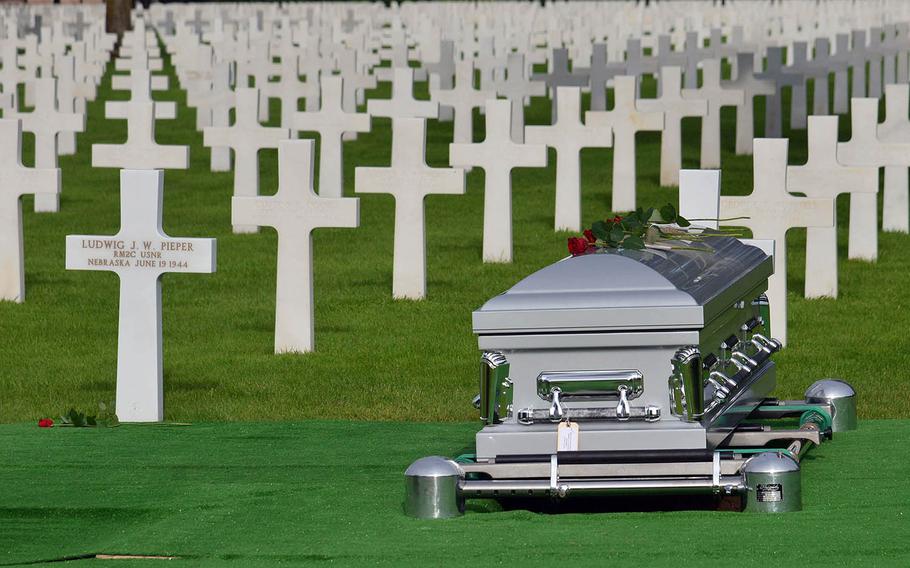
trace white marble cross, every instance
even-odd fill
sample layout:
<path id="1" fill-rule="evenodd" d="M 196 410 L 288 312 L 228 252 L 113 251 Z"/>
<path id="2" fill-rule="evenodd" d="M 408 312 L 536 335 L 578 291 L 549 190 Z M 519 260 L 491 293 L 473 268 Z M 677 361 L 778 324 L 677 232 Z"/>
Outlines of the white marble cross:
<path id="1" fill-rule="evenodd" d="M 491 99 L 486 102 L 486 137 L 482 143 L 450 144 L 450 166 L 469 168 L 473 166 L 483 168 L 484 175 L 483 261 L 490 263 L 507 263 L 512 261 L 512 197 L 511 174 L 513 167 L 545 167 L 547 163 L 547 150 L 546 145 L 516 144 L 511 137 L 511 101 Z"/>
<path id="2" fill-rule="evenodd" d="M 76 81 L 75 74 L 75 59 L 73 55 L 56 56 L 54 65 L 57 82 L 58 107 L 60 112 L 66 114 L 84 114 L 85 102 L 87 98 L 95 99 L 95 84 L 90 81 Z M 76 131 L 65 131 L 58 134 L 58 155 L 75 155 L 76 147 Z"/>
<path id="3" fill-rule="evenodd" d="M 636 101 L 636 78 L 631 76 L 619 76 L 614 79 L 614 105 L 611 111 L 587 111 L 585 123 L 592 128 L 612 128 L 613 135 L 612 211 L 619 212 L 634 210 L 636 206 L 636 151 L 635 136 L 638 131 L 661 131 L 664 126 L 664 116 L 662 112 L 645 112 L 638 109 Z"/>
<path id="4" fill-rule="evenodd" d="M 708 102 L 695 90 L 682 90 L 682 68 L 665 66 L 660 69 L 661 96 L 656 99 L 639 99 L 637 103 L 640 110 L 644 112 L 662 112 L 664 116 L 663 129 L 661 135 L 660 158 L 660 185 L 671 187 L 679 186 L 679 171 L 682 165 L 682 133 L 681 122 L 684 117 L 704 117 L 708 112 Z"/>
<path id="5" fill-rule="evenodd" d="M 886 165 L 884 176 L 884 190 L 882 210 L 882 229 L 886 231 L 907 233 L 910 229 L 910 218 L 908 218 L 908 207 L 910 203 L 908 199 L 908 169 L 906 165 Z M 885 86 L 885 121 L 877 125 L 877 134 L 880 141 L 887 143 L 910 144 L 910 120 L 908 120 L 908 109 L 910 109 L 910 87 L 906 84 L 890 84 Z"/>
<path id="6" fill-rule="evenodd" d="M 850 40 L 850 35 L 845 33 L 840 33 L 835 35 L 835 50 L 831 60 L 837 66 L 833 69 L 835 74 L 834 80 L 833 101 L 832 106 L 834 114 L 847 114 L 849 110 L 849 67 L 851 63 L 851 54 L 849 46 Z"/>
<path id="7" fill-rule="evenodd" d="M 846 59 L 849 66 L 853 68 L 851 91 L 851 99 L 858 98 L 863 98 L 867 96 L 866 85 L 866 65 L 869 58 L 866 48 L 866 34 L 865 30 L 853 29 L 851 35 L 851 49 L 846 55 Z"/>
<path id="8" fill-rule="evenodd" d="M 137 73 L 140 77 L 139 84 L 142 84 L 148 81 L 150 90 L 155 91 L 166 91 L 169 86 L 169 77 L 166 75 L 157 75 L 153 74 L 147 69 L 133 70 L 130 74 L 116 74 L 111 76 L 111 88 L 114 90 L 134 90 Z M 142 77 L 148 77 L 147 80 L 141 78 Z"/>
<path id="9" fill-rule="evenodd" d="M 788 51 L 788 56 L 793 59 L 791 65 L 784 68 L 784 72 L 794 76 L 797 80 L 791 86 L 790 109 L 790 129 L 805 129 L 807 125 L 807 83 L 814 66 L 808 59 L 808 44 L 804 41 L 795 41 Z"/>
<path id="10" fill-rule="evenodd" d="M 258 119 L 263 122 L 269 121 L 269 103 L 268 98 L 264 92 L 264 85 L 268 83 L 268 77 L 273 66 L 270 54 L 270 46 L 268 41 L 261 40 L 253 42 L 237 62 L 236 74 L 238 87 L 249 87 L 249 78 L 253 78 L 256 87 L 260 92 L 259 114 Z"/>
<path id="11" fill-rule="evenodd" d="M 581 122 L 581 89 L 577 87 L 557 87 L 558 95 L 558 110 L 555 123 L 549 126 L 527 126 L 525 130 L 526 142 L 533 144 L 540 144 L 555 149 L 557 155 L 555 207 L 555 229 L 576 232 L 581 231 L 581 174 L 580 153 L 582 149 L 591 147 L 602 148 L 613 147 L 613 132 L 609 126 L 592 127 Z"/>
<path id="12" fill-rule="evenodd" d="M 883 27 L 885 37 L 880 47 L 884 60 L 883 70 L 884 74 L 884 84 L 888 85 L 897 83 L 897 76 L 898 54 L 902 53 L 907 54 L 905 40 L 901 36 L 896 24 L 888 24 Z M 905 60 L 900 64 L 906 66 L 907 61 Z"/>
<path id="13" fill-rule="evenodd" d="M 396 118 L 393 123 L 391 167 L 360 167 L 355 169 L 355 192 L 360 193 L 384 193 L 393 195 L 395 199 L 394 255 L 393 262 L 393 298 L 421 299 L 426 296 L 426 248 L 424 199 L 429 195 L 440 194 L 459 195 L 465 192 L 465 173 L 463 169 L 427 167 L 425 158 L 426 126 L 424 118 Z"/>
<path id="14" fill-rule="evenodd" d="M 834 208 L 837 196 L 843 193 L 851 193 L 851 201 L 861 193 L 875 196 L 878 186 L 878 170 L 873 167 L 844 167 L 837 161 L 838 116 L 809 116 L 808 121 L 808 157 L 806 165 L 787 167 L 787 189 L 792 192 L 801 193 L 810 198 L 831 200 L 831 207 Z M 806 247 L 805 298 L 829 297 L 836 298 L 838 293 L 837 230 L 835 217 L 830 227 L 815 226 L 807 228 Z M 852 219 L 849 228 L 849 241 L 853 247 L 877 232 L 877 221 L 874 217 L 863 219 Z"/>
<path id="15" fill-rule="evenodd" d="M 26 74 L 24 100 L 26 106 L 34 106 L 36 102 L 36 79 L 41 73 L 41 68 L 48 69 L 51 62 L 50 54 L 45 55 L 39 52 L 38 38 L 32 34 L 26 37 L 26 42 L 24 46 L 24 53 L 19 56 L 19 64 L 24 66 Z"/>
<path id="16" fill-rule="evenodd" d="M 658 35 L 657 57 L 659 67 L 665 67 L 670 66 L 683 68 L 687 65 L 688 61 L 687 55 L 682 51 L 675 51 L 673 47 L 672 38 L 669 34 Z M 658 94 L 660 94 L 660 86 L 658 83 Z M 697 79 L 697 73 L 695 78 Z"/>
<path id="17" fill-rule="evenodd" d="M 410 68 L 409 46 L 403 37 L 399 40 L 393 40 L 390 46 L 384 47 L 380 50 L 381 60 L 390 61 L 390 66 L 386 67 L 375 67 L 374 72 L 379 81 L 388 81 L 393 78 L 395 69 L 402 68 Z M 422 81 L 426 80 L 426 69 L 418 68 L 414 70 L 415 77 L 418 81 Z"/>
<path id="18" fill-rule="evenodd" d="M 451 40 L 441 40 L 439 50 L 439 61 L 423 65 L 429 78 L 431 85 L 435 83 L 441 89 L 446 90 L 450 90 L 454 88 L 454 79 L 456 71 L 456 67 L 454 42 Z M 439 122 L 448 122 L 453 120 L 453 108 L 449 105 L 440 105 L 439 116 Z"/>
<path id="19" fill-rule="evenodd" d="M 192 273 L 211 273 L 215 271 L 216 246 L 215 239 L 170 237 L 162 232 L 163 190 L 163 172 L 159 170 L 121 170 L 120 175 L 121 223 L 119 232 L 115 236 L 70 235 L 66 237 L 66 268 L 70 270 L 102 270 L 116 273 L 120 280 L 116 413 L 121 422 L 155 422 L 163 420 L 163 362 L 162 349 L 161 276 L 169 272 Z"/>
<path id="20" fill-rule="evenodd" d="M 18 108 L 18 85 L 26 82 L 30 82 L 32 78 L 27 70 L 21 69 L 18 65 L 19 57 L 16 45 L 10 41 L 3 43 L 2 50 L 2 60 L 3 64 L 0 70 L 0 85 L 2 85 L 3 95 L 3 99 L 2 110 Z"/>
<path id="21" fill-rule="evenodd" d="M 208 147 L 216 146 L 230 148 L 234 153 L 234 178 L 233 193 L 234 197 L 256 197 L 259 193 L 259 150 L 265 148 L 278 148 L 280 141 L 290 138 L 290 129 L 263 126 L 258 122 L 259 90 L 255 88 L 237 88 L 236 93 L 235 123 L 229 127 L 205 127 L 203 134 L 203 144 Z M 253 233 L 258 231 L 258 225 L 233 224 L 233 233 Z"/>
<path id="22" fill-rule="evenodd" d="M 896 58 L 895 80 L 898 84 L 910 82 L 910 50 L 907 49 L 907 45 L 910 45 L 910 23 L 906 22 L 895 23 L 895 34 L 894 41 L 896 46 L 900 46 Z"/>
<path id="23" fill-rule="evenodd" d="M 590 111 L 606 111 L 606 99 L 607 83 L 613 80 L 615 76 L 625 74 L 626 66 L 625 61 L 608 62 L 607 44 L 601 43 L 593 44 L 589 75 L 591 92 Z"/>
<path id="24" fill-rule="evenodd" d="M 138 49 L 133 51 L 131 58 L 118 57 L 115 61 L 115 71 L 127 71 L 131 73 L 139 70 L 162 71 L 163 67 L 163 61 L 158 58 L 150 58 L 148 52 L 143 49 Z"/>
<path id="25" fill-rule="evenodd" d="M 232 200 L 232 224 L 243 226 L 272 226 L 278 232 L 278 255 L 276 283 L 275 353 L 294 352 L 303 353 L 314 351 L 312 233 L 316 228 L 331 227 L 356 228 L 359 224 L 359 199 L 316 196 L 313 190 L 314 172 L 314 142 L 310 140 L 282 140 L 278 145 L 279 173 L 279 188 L 274 196 L 235 196 Z"/>
<path id="26" fill-rule="evenodd" d="M 829 75 L 838 73 L 842 68 L 846 70 L 846 64 L 835 60 L 831 55 L 830 42 L 828 38 L 821 37 L 815 39 L 814 48 L 814 54 L 809 71 L 811 77 L 813 81 L 813 115 L 826 115 L 830 113 Z"/>
<path id="27" fill-rule="evenodd" d="M 21 196 L 27 194 L 57 194 L 60 190 L 60 170 L 56 168 L 27 168 L 22 165 L 21 156 L 21 127 L 19 119 L 0 119 L 0 301 L 24 302 L 25 296 L 23 230 L 21 204 Z"/>
<path id="28" fill-rule="evenodd" d="M 530 96 L 543 96 L 546 92 L 546 85 L 541 82 L 532 82 L 527 79 L 523 54 L 511 52 L 508 56 L 506 79 L 502 80 L 494 80 L 494 88 L 498 95 L 506 98 L 512 101 L 512 140 L 519 144 L 524 142 L 524 125 L 523 110 Z"/>
<path id="29" fill-rule="evenodd" d="M 754 136 L 754 97 L 764 95 L 766 99 L 776 93 L 776 84 L 772 81 L 758 78 L 754 74 L 754 56 L 750 53 L 737 53 L 737 66 L 738 75 L 735 80 L 721 82 L 724 88 L 732 90 L 741 90 L 744 94 L 744 104 L 736 107 L 736 134 L 735 151 L 736 155 L 751 155 Z"/>
<path id="30" fill-rule="evenodd" d="M 131 102 L 128 107 L 127 118 L 127 141 L 123 144 L 92 144 L 92 167 L 141 170 L 162 169 L 187 169 L 189 165 L 189 147 L 181 145 L 160 145 L 155 142 L 155 124 L 154 109 L 157 103 L 149 102 Z"/>
<path id="31" fill-rule="evenodd" d="M 82 41 L 84 37 L 84 32 L 92 27 L 92 24 L 85 21 L 85 12 L 80 10 L 75 16 L 74 21 L 67 22 L 67 27 L 68 33 L 72 33 L 73 37 L 76 41 Z"/>
<path id="32" fill-rule="evenodd" d="M 377 87 L 377 78 L 368 72 L 369 68 L 358 61 L 359 53 L 354 49 L 345 49 L 340 52 L 338 66 L 340 73 L 344 79 L 344 109 L 349 112 L 356 112 L 357 105 L 364 104 L 366 90 L 373 89 Z M 344 138 L 347 140 L 351 136 Z"/>
<path id="33" fill-rule="evenodd" d="M 910 141 L 899 141 L 900 137 L 888 138 L 895 141 L 886 142 L 878 136 L 878 98 L 852 98 L 851 103 L 851 140 L 838 144 L 837 158 L 839 162 L 846 166 L 898 167 L 907 168 L 910 164 Z M 877 196 L 873 194 L 854 194 L 850 200 L 850 215 L 851 225 L 855 222 L 862 223 L 868 228 L 871 224 L 877 225 Z M 872 230 L 863 241 L 849 243 L 848 258 L 873 261 L 878 257 L 877 242 L 878 232 Z"/>
<path id="34" fill-rule="evenodd" d="M 436 118 L 438 114 L 438 102 L 418 100 L 413 97 L 414 70 L 410 68 L 395 68 L 393 72 L 392 95 L 391 99 L 370 99 L 367 104 L 368 114 L 374 117 L 387 117 L 393 120 L 393 134 L 394 136 L 394 122 L 400 118 Z"/>
<path id="35" fill-rule="evenodd" d="M 684 99 L 692 98 L 701 99 L 707 101 L 707 111 L 702 120 L 700 154 L 700 167 L 704 169 L 721 168 L 721 117 L 722 107 L 729 106 L 741 107 L 744 103 L 744 90 L 731 87 L 722 87 L 720 61 L 716 59 L 703 60 L 702 67 L 702 86 L 697 89 L 686 89 L 681 92 Z"/>
<path id="36" fill-rule="evenodd" d="M 343 108 L 343 79 L 339 76 L 324 76 L 321 80 L 321 105 L 319 110 L 294 113 L 292 125 L 294 131 L 319 132 L 319 175 L 318 192 L 321 197 L 343 197 L 343 142 L 342 137 L 345 132 L 369 132 L 371 125 L 371 115 L 367 113 L 346 112 Z"/>
<path id="37" fill-rule="evenodd" d="M 775 337 L 785 344 L 787 340 L 787 291 L 786 234 L 791 227 L 831 227 L 834 223 L 834 207 L 832 199 L 815 199 L 791 195 L 787 190 L 787 161 L 788 139 L 756 139 L 754 143 L 753 192 L 745 197 L 721 196 L 719 218 L 746 218 L 725 223 L 750 229 L 755 239 L 770 239 L 775 240 L 774 273 L 769 279 L 768 297 L 771 310 L 771 330 Z"/>
<path id="38" fill-rule="evenodd" d="M 430 93 L 431 99 L 439 104 L 440 108 L 449 107 L 454 108 L 454 123 L 453 142 L 461 144 L 471 143 L 473 139 L 473 109 L 483 107 L 487 99 L 495 98 L 495 93 L 491 91 L 473 89 L 474 71 L 474 64 L 470 61 L 458 61 L 455 66 L 456 79 L 454 89 L 443 89 L 436 85 L 435 76 L 431 76 L 430 83 Z"/>
<path id="39" fill-rule="evenodd" d="M 486 90 L 495 89 L 495 81 L 499 80 L 504 73 L 504 69 L 507 59 L 507 57 L 501 53 L 502 49 L 497 49 L 495 38 L 491 36 L 482 36 L 477 39 L 476 55 L 472 61 L 479 75 L 479 84 L 481 89 Z M 468 54 L 464 53 L 465 60 L 469 59 Z"/>
<path id="40" fill-rule="evenodd" d="M 710 57 L 709 52 L 712 50 L 703 48 L 703 42 L 698 31 L 688 31 L 686 34 L 683 49 L 686 58 L 685 77 L 685 88 L 689 90 L 693 90 L 697 88 L 698 78 L 698 69 L 702 61 Z"/>
<path id="41" fill-rule="evenodd" d="M 767 60 L 765 72 L 758 75 L 758 78 L 771 81 L 775 86 L 774 94 L 765 97 L 765 126 L 764 137 L 769 138 L 777 138 L 782 136 L 782 87 L 802 84 L 804 80 L 801 75 L 787 73 L 783 67 L 783 50 L 779 47 L 768 47 L 767 52 Z"/>
<path id="42" fill-rule="evenodd" d="M 441 89 L 451 89 L 455 86 L 453 82 L 455 71 L 455 52 L 454 41 L 444 39 L 439 42 L 439 60 L 435 62 L 427 63 L 422 65 L 429 77 L 435 76 L 439 77 Z"/>
<path id="43" fill-rule="evenodd" d="M 151 91 L 156 90 L 167 90 L 167 76 L 152 76 L 148 70 L 134 71 L 131 75 L 112 75 L 112 90 L 129 90 L 131 99 L 127 101 L 105 101 L 105 116 L 109 119 L 128 119 L 129 105 L 135 102 L 154 102 L 154 115 L 156 119 L 176 119 L 176 101 L 153 101 Z M 164 88 L 156 89 L 155 84 L 157 79 L 164 79 Z"/>
<path id="44" fill-rule="evenodd" d="M 882 68 L 883 58 L 882 35 L 882 28 L 878 27 L 872 27 L 869 31 L 869 43 L 866 49 L 868 56 L 868 97 L 873 98 L 880 98 L 882 95 Z"/>
<path id="45" fill-rule="evenodd" d="M 589 72 L 575 69 L 569 71 L 569 61 L 568 48 L 557 48 L 552 50 L 552 58 L 550 62 L 550 69 L 548 73 L 534 74 L 530 77 L 531 81 L 539 81 L 544 83 L 547 87 L 551 101 L 551 121 L 556 122 L 558 118 L 558 87 L 563 86 L 587 87 L 589 83 Z"/>
<path id="46" fill-rule="evenodd" d="M 635 77 L 636 83 L 636 96 L 640 96 L 641 77 L 644 75 L 653 75 L 657 73 L 658 67 L 658 58 L 652 55 L 648 56 L 644 54 L 641 38 L 629 38 L 626 42 L 626 50 L 625 73 L 626 75 Z"/>
<path id="47" fill-rule="evenodd" d="M 201 96 L 197 96 L 194 102 L 197 108 L 197 118 L 202 113 L 207 113 L 210 118 L 201 129 L 210 126 L 226 128 L 230 121 L 230 113 L 236 104 L 235 92 L 231 88 L 231 65 L 226 62 L 218 62 L 213 67 L 212 89 Z M 231 171 L 231 161 L 230 150 L 226 147 L 215 147 L 210 148 L 210 170 L 214 172 Z"/>
<path id="48" fill-rule="evenodd" d="M 22 122 L 22 130 L 33 133 L 35 137 L 35 159 L 34 164 L 36 168 L 57 168 L 57 135 L 62 132 L 82 132 L 85 127 L 85 115 L 72 113 L 63 113 L 58 110 L 56 94 L 56 79 L 35 79 L 36 102 L 32 113 L 10 112 L 8 118 L 19 118 Z M 36 194 L 34 201 L 34 211 L 39 212 L 57 212 L 59 208 L 59 192 Z"/>
<path id="49" fill-rule="evenodd" d="M 306 109 L 315 105 L 315 99 L 318 95 L 318 77 L 307 77 L 306 82 L 300 81 L 298 74 L 299 57 L 295 56 L 283 55 L 280 67 L 279 81 L 266 83 L 261 86 L 261 93 L 271 98 L 279 98 L 281 102 L 281 127 L 291 129 L 293 121 L 293 116 L 298 110 L 299 98 L 306 98 L 307 102 Z"/>

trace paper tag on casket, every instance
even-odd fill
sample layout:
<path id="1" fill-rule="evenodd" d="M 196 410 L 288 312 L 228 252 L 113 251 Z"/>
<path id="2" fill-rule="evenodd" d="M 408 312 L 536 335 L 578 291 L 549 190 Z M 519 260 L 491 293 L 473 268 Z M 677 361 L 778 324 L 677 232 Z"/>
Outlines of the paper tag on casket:
<path id="1" fill-rule="evenodd" d="M 558 440 L 557 441 L 557 451 L 578 451 L 579 431 L 579 427 L 578 423 L 564 421 L 559 423 L 557 431 Z"/>

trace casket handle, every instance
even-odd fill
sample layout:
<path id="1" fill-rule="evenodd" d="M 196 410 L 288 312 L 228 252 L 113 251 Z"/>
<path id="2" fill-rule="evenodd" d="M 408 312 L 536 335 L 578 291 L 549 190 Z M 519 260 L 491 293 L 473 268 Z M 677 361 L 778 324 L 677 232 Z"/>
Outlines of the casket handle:
<path id="1" fill-rule="evenodd" d="M 643 374 L 637 370 L 585 370 L 576 371 L 542 372 L 537 379 L 537 392 L 541 399 L 552 401 L 553 390 L 558 390 L 562 400 L 607 400 L 622 399 L 631 400 L 640 396 L 643 391 Z"/>

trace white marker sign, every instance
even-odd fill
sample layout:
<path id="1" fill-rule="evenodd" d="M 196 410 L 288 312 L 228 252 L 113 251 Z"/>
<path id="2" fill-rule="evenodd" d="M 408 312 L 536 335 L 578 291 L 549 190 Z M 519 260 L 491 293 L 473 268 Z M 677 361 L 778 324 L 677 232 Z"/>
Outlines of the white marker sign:
<path id="1" fill-rule="evenodd" d="M 66 268 L 72 270 L 102 270 L 116 272 L 120 279 L 120 292 L 116 410 L 119 419 L 124 422 L 155 422 L 163 420 L 163 358 L 162 354 L 161 275 L 170 272 L 195 273 L 211 273 L 215 271 L 216 239 L 202 238 L 172 238 L 162 232 L 163 190 L 163 172 L 159 170 L 122 170 L 120 174 L 121 194 L 121 230 L 114 236 L 71 235 L 66 237 Z"/>

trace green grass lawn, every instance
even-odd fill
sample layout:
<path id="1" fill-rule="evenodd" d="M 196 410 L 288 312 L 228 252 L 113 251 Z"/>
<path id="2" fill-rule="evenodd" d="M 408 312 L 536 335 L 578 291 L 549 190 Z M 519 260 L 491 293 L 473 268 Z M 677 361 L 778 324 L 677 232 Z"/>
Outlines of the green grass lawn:
<path id="1" fill-rule="evenodd" d="M 418 521 L 402 514 L 403 471 L 411 461 L 426 454 L 455 454 L 472 438 L 475 423 L 420 424 L 311 421 L 280 423 L 204 423 L 191 426 L 124 426 L 112 429 L 39 429 L 31 425 L 8 425 L 0 429 L 0 566 L 103 554 L 178 556 L 167 566 L 263 566 L 310 564 L 352 566 L 552 566 L 554 562 L 566 566 L 727 566 L 897 566 L 910 566 L 910 529 L 905 452 L 894 451 L 910 444 L 910 421 L 863 421 L 858 431 L 843 434 L 809 453 L 802 463 L 803 511 L 782 515 L 686 510 L 623 512 L 608 514 L 540 514 L 523 510 L 502 510 L 493 501 L 470 501 L 465 517 L 441 521 Z M 153 560 L 109 564 L 159 565 Z M 105 565 L 93 560 L 81 560 L 72 565 Z M 672 498 L 663 503 L 669 510 L 678 506 Z"/>
<path id="2" fill-rule="evenodd" d="M 508 265 L 481 263 L 483 171 L 471 171 L 465 196 L 434 196 L 426 199 L 428 296 L 424 301 L 393 301 L 391 291 L 394 204 L 391 195 L 361 195 L 361 226 L 357 229 L 322 229 L 314 233 L 317 352 L 305 355 L 273 355 L 276 235 L 270 228 L 257 235 L 231 235 L 230 204 L 232 173 L 210 173 L 209 156 L 182 92 L 174 88 L 155 97 L 179 101 L 179 119 L 158 122 L 158 143 L 191 145 L 191 169 L 165 173 L 164 230 L 172 236 L 217 237 L 219 258 L 216 275 L 166 275 L 163 280 L 166 419 L 183 421 L 337 419 L 457 421 L 472 420 L 478 353 L 471 326 L 471 311 L 530 273 L 566 255 L 565 233 L 553 233 L 555 154 L 549 168 L 516 170 L 513 177 L 515 262 Z M 119 226 L 118 171 L 90 168 L 91 143 L 125 141 L 126 123 L 103 119 L 103 100 L 128 97 L 126 92 L 111 93 L 109 74 L 89 110 L 87 132 L 79 136 L 79 154 L 59 160 L 64 173 L 60 213 L 33 214 L 31 197 L 23 199 L 28 301 L 24 304 L 0 303 L 0 422 L 18 422 L 61 413 L 71 406 L 89 411 L 115 396 L 118 279 L 113 273 L 64 270 L 64 237 L 68 234 L 114 234 Z M 798 397 L 817 377 L 836 376 L 852 382 L 860 391 L 859 414 L 865 418 L 910 417 L 906 330 L 910 321 L 907 305 L 907 276 L 910 265 L 910 236 L 883 233 L 878 263 L 846 261 L 847 198 L 837 203 L 841 225 L 840 299 L 807 301 L 801 297 L 804 273 L 804 231 L 792 230 L 789 238 L 790 345 L 779 357 L 779 396 Z M 582 153 L 584 216 L 587 224 L 606 214 L 610 203 L 611 150 L 593 148 Z M 353 167 L 389 164 L 390 121 L 375 118 L 372 132 L 345 146 L 346 193 L 353 196 Z M 659 135 L 638 136 L 638 201 L 643 207 L 677 201 L 676 190 L 658 186 Z M 728 108 L 723 116 L 723 193 L 748 194 L 752 184 L 752 158 L 733 156 L 734 113 Z M 429 122 L 427 155 L 431 166 L 445 166 L 452 125 Z M 697 168 L 699 121 L 687 118 L 684 125 L 684 166 Z M 264 194 L 277 188 L 276 151 L 264 151 L 260 183 Z M 548 122 L 549 102 L 535 98 L 526 115 L 529 124 Z M 805 132 L 789 132 L 792 164 L 805 161 Z M 475 139 L 483 139 L 483 120 L 475 115 Z M 389 86 L 384 83 L 372 96 L 389 96 Z M 756 123 L 761 134 L 762 107 L 759 103 Z M 842 119 L 843 137 L 849 136 L 848 120 Z M 275 100 L 271 122 L 277 121 L 279 108 Z M 645 94 L 654 92 L 653 82 L 645 82 Z M 426 84 L 418 85 L 419 95 L 426 97 Z"/>

